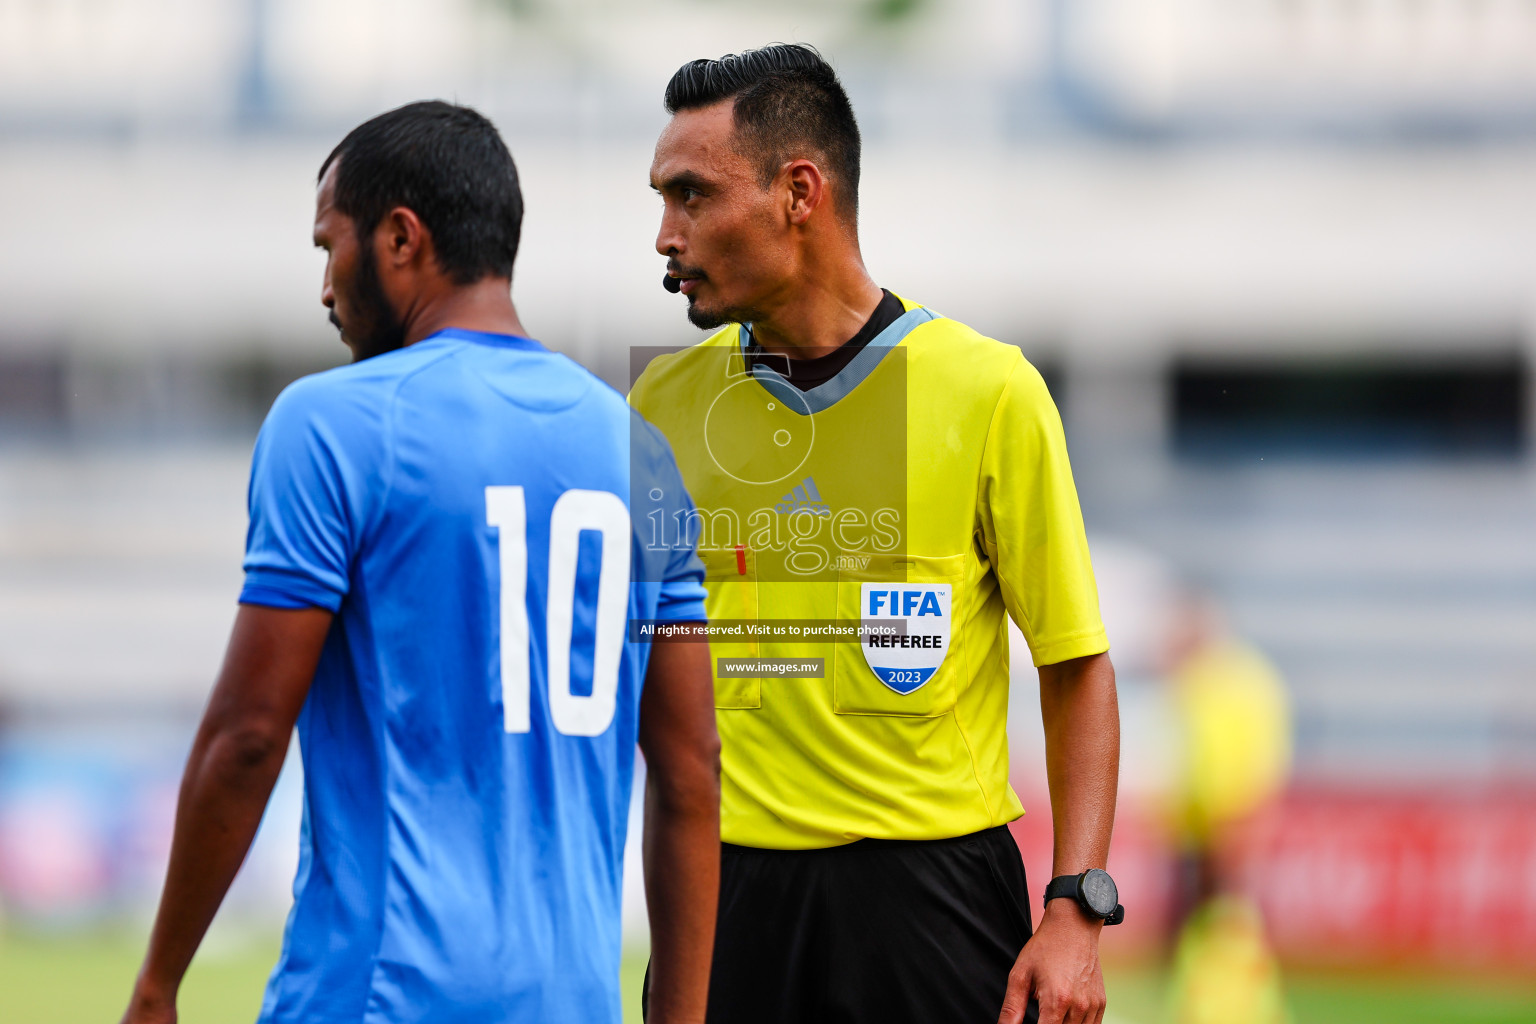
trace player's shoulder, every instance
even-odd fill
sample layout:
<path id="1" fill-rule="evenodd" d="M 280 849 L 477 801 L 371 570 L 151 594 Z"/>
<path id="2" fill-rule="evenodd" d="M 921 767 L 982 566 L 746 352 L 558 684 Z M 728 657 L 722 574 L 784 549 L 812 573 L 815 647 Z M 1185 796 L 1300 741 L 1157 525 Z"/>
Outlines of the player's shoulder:
<path id="1" fill-rule="evenodd" d="M 439 357 L 435 354 L 415 350 L 412 346 L 301 377 L 284 388 L 269 410 L 260 433 L 266 446 L 319 445 L 327 449 L 370 450 L 378 448 L 393 400 L 404 380 Z"/>
<path id="2" fill-rule="evenodd" d="M 273 407 L 289 406 L 297 410 L 319 412 L 374 398 L 380 393 L 393 390 L 413 373 L 441 358 L 441 353 L 426 351 L 414 345 L 359 361 L 335 367 L 298 378 L 284 389 Z"/>
<path id="3" fill-rule="evenodd" d="M 331 419 L 343 413 L 345 407 L 353 404 L 353 396 L 362 388 L 369 388 L 367 383 L 378 376 L 366 362 L 344 365 L 300 377 L 286 386 L 276 398 L 267 416 L 267 427 L 293 425 Z"/>
<path id="4" fill-rule="evenodd" d="M 564 354 L 549 349 L 531 339 L 520 339 L 516 347 L 497 344 L 455 344 L 451 337 L 441 342 L 454 358 L 415 375 L 411 383 L 427 389 L 461 389 L 457 375 L 473 378 L 497 396 L 495 402 L 506 402 L 529 414 L 560 414 L 579 407 L 585 413 L 606 409 L 609 416 L 623 416 L 624 397 L 595 374 Z"/>
<path id="5" fill-rule="evenodd" d="M 582 415 L 596 417 L 614 429 L 621 430 L 637 418 L 625 395 L 596 374 L 563 354 L 550 353 L 538 361 L 541 369 L 541 381 L 544 387 L 558 386 L 563 389 L 570 402 L 568 409 L 579 409 Z"/>
<path id="6" fill-rule="evenodd" d="M 631 457 L 639 458 L 653 444 L 645 438 L 655 431 L 636 414 L 624 394 L 598 375 L 562 353 L 539 346 L 512 350 L 476 345 L 463 350 L 469 357 L 463 368 L 491 406 L 484 409 L 503 419 L 507 413 L 539 422 L 570 444 L 593 452 L 610 452 L 628 444 Z M 441 393 L 442 383 L 429 384 L 424 380 L 436 372 L 416 375 L 435 393 Z M 458 381 L 448 383 L 452 389 L 464 386 Z M 642 428 L 637 435 L 635 424 Z"/>
<path id="7" fill-rule="evenodd" d="M 526 378 L 529 384 L 540 392 L 538 397 L 528 396 L 525 402 L 552 413 L 568 411 L 578 412 L 582 417 L 600 420 L 607 429 L 622 430 L 636 416 L 624 394 L 593 372 L 562 353 L 547 351 L 535 354 L 529 365 L 533 370 Z"/>
<path id="8" fill-rule="evenodd" d="M 661 429 L 649 421 L 639 408 L 626 404 L 631 470 L 649 477 L 675 471 L 676 461 L 671 443 Z"/>

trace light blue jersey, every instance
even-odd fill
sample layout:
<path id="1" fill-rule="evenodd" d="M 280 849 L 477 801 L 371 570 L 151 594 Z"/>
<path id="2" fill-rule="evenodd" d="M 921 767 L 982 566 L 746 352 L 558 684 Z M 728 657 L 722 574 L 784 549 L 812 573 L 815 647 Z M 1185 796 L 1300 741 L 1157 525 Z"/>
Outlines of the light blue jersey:
<path id="1" fill-rule="evenodd" d="M 318 606 L 337 613 L 298 726 L 305 768 L 305 813 L 295 901 L 260 1019 L 272 1022 L 619 1022 L 620 884 L 641 690 L 650 647 L 626 641 L 626 619 L 703 619 L 703 569 L 690 551 L 647 549 L 629 507 L 632 485 L 654 514 L 686 515 L 690 507 L 666 444 L 613 391 L 572 362 L 525 338 L 447 330 L 404 349 L 303 379 L 280 395 L 262 429 L 253 460 L 244 603 L 287 608 Z"/>

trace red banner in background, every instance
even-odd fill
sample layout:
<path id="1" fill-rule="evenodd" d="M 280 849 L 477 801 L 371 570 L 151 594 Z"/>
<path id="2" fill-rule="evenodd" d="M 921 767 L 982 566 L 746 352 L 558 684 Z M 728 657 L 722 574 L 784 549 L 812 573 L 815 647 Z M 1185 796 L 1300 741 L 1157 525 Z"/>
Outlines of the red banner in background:
<path id="1" fill-rule="evenodd" d="M 1336 963 L 1426 963 L 1462 967 L 1536 967 L 1536 792 L 1457 794 L 1378 793 L 1301 789 L 1292 791 L 1272 813 L 1251 826 L 1237 844 L 1239 870 L 1245 887 L 1261 906 L 1277 949 L 1289 960 Z"/>
<path id="2" fill-rule="evenodd" d="M 1242 888 L 1260 904 L 1276 951 L 1288 962 L 1350 966 L 1383 965 L 1536 970 L 1536 790 L 1459 794 L 1349 791 L 1308 787 L 1295 789 L 1235 838 L 1231 851 Z M 1104 931 L 1105 954 L 1144 955 L 1156 952 L 1166 940 L 1175 868 L 1170 838 L 1146 808 L 1120 807 L 1109 866 L 1128 910 L 1125 925 Z M 1020 791 L 1029 813 L 1012 826 L 1024 858 L 1037 922 L 1040 912 L 1039 895 L 1051 873 L 1051 824 L 1048 798 Z"/>

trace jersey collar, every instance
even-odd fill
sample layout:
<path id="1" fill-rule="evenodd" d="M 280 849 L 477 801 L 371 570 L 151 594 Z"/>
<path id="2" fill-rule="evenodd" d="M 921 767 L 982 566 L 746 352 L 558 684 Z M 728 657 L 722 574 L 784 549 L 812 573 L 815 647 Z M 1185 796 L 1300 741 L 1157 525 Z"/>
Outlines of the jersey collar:
<path id="1" fill-rule="evenodd" d="M 523 351 L 548 351 L 543 345 L 534 339 L 523 336 L 489 332 L 474 331 L 450 327 L 439 331 L 423 339 L 422 342 L 444 339 L 464 341 Z"/>
<path id="2" fill-rule="evenodd" d="M 848 395 L 873 372 L 889 351 L 901 343 L 912 330 L 923 323 L 942 318 L 938 314 L 921 305 L 909 310 L 878 334 L 836 375 L 822 384 L 803 392 L 796 388 L 778 371 L 758 360 L 753 360 L 750 372 L 769 393 L 782 402 L 787 409 L 802 415 L 820 413 Z M 742 323 L 739 334 L 739 351 L 744 360 L 752 343 L 751 323 Z"/>

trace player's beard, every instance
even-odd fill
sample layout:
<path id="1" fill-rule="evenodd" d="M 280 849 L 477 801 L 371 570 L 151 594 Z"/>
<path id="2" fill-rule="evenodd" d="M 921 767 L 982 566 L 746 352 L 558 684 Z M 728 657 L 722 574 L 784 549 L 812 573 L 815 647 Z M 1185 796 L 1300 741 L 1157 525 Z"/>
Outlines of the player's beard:
<path id="1" fill-rule="evenodd" d="M 362 248 L 357 272 L 352 283 L 349 305 L 353 314 L 354 330 L 344 330 L 333 309 L 329 317 L 353 351 L 353 361 L 357 362 L 404 347 L 405 325 L 393 308 L 384 292 L 378 270 L 377 258 L 371 246 L 364 244 Z"/>

